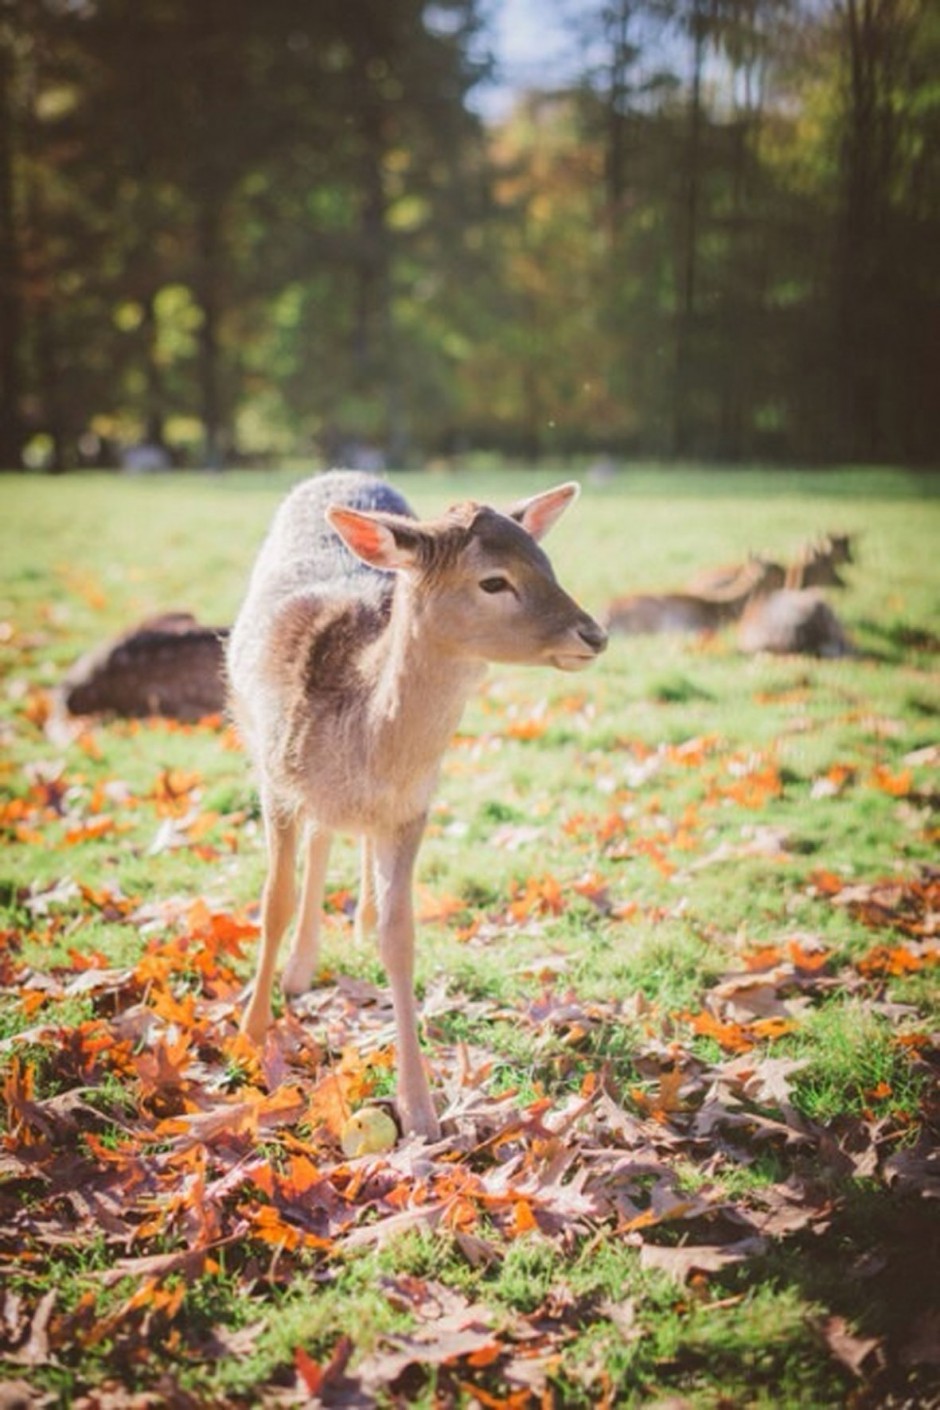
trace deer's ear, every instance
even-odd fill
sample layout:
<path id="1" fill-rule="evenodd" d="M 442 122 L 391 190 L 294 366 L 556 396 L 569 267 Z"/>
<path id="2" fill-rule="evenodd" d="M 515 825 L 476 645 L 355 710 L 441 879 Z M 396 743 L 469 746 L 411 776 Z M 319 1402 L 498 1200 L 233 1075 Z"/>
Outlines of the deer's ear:
<path id="1" fill-rule="evenodd" d="M 418 560 L 421 531 L 406 518 L 388 514 L 355 510 L 344 506 L 334 505 L 326 509 L 327 520 L 349 549 L 361 560 L 373 567 L 384 570 L 399 571 L 414 567 Z"/>
<path id="2" fill-rule="evenodd" d="M 574 501 L 580 492 L 580 485 L 576 482 L 568 482 L 518 503 L 509 510 L 508 514 L 519 523 L 537 540 L 541 539 Z"/>

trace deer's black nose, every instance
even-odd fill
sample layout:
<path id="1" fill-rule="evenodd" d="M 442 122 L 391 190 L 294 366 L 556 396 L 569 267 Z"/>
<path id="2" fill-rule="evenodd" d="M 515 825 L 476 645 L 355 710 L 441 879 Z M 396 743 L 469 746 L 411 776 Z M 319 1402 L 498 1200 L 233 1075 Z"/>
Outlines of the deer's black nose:
<path id="1" fill-rule="evenodd" d="M 607 634 L 597 623 L 589 619 L 586 623 L 578 628 L 578 633 L 582 640 L 593 650 L 597 652 L 603 651 L 606 647 L 608 639 Z"/>

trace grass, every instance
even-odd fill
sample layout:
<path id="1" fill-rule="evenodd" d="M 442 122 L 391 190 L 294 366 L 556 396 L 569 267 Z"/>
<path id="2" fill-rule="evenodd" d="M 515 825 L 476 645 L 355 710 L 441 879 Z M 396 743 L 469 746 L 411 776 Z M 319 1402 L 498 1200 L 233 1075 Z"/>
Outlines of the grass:
<path id="1" fill-rule="evenodd" d="M 720 986 L 763 949 L 825 958 L 777 986 L 793 1023 L 745 1051 L 795 1063 L 789 1096 L 797 1117 L 831 1142 L 747 1144 L 733 1129 L 658 1157 L 684 1190 L 714 1190 L 731 1202 L 787 1187 L 826 1201 L 827 1218 L 745 1262 L 680 1285 L 641 1259 L 641 1239 L 598 1229 L 505 1238 L 484 1213 L 473 1233 L 496 1254 L 474 1261 L 452 1228 L 406 1233 L 387 1245 L 265 1261 L 233 1244 L 205 1272 L 169 1275 L 160 1288 L 183 1298 L 179 1322 L 117 1322 L 99 1341 L 84 1334 L 34 1366 L 24 1365 L 15 1319 L 56 1285 L 59 1319 L 120 1313 L 134 1287 L 111 1279 L 116 1249 L 86 1226 L 43 1264 L 4 1262 L 15 1296 L 0 1336 L 0 1369 L 66 1405 L 98 1385 L 185 1395 L 200 1403 L 263 1404 L 294 1383 L 297 1348 L 322 1368 L 351 1334 L 350 1376 L 405 1343 L 424 1323 L 417 1291 L 481 1309 L 516 1357 L 497 1375 L 463 1361 L 402 1370 L 377 1403 L 508 1404 L 521 1383 L 499 1379 L 539 1337 L 547 1348 L 531 1404 L 638 1406 L 675 1397 L 691 1407 L 931 1404 L 936 1370 L 910 1352 L 937 1255 L 918 1191 L 884 1177 L 886 1153 L 912 1151 L 937 1132 L 929 1021 L 938 1001 L 937 966 L 909 959 L 920 943 L 897 908 L 879 919 L 870 900 L 830 899 L 820 876 L 867 889 L 886 878 L 913 887 L 935 858 L 936 628 L 940 598 L 938 478 L 880 468 L 817 472 L 635 468 L 585 494 L 548 544 L 561 580 L 592 610 L 617 593 L 678 586 L 697 569 L 760 550 L 782 559 L 824 529 L 855 534 L 859 559 L 835 603 L 860 651 L 844 661 L 739 657 L 732 639 L 620 638 L 593 672 L 574 678 L 500 667 L 471 704 L 446 762 L 419 864 L 419 910 L 424 912 L 418 969 L 431 1055 L 462 1045 L 485 1066 L 486 1093 L 515 1092 L 515 1104 L 575 1102 L 601 1072 L 626 1110 L 670 1127 L 659 1084 L 672 1061 L 705 1085 L 733 1059 L 730 1034 L 695 1017 L 730 1014 Z M 75 1035 L 118 1017 L 82 991 L 44 999 L 41 976 L 82 973 L 83 961 L 130 970 L 167 929 L 160 906 L 197 899 L 230 914 L 256 903 L 263 871 L 257 806 L 244 758 L 218 729 L 101 723 L 71 744 L 53 743 L 42 728 L 41 698 L 79 653 L 153 611 L 188 607 L 206 622 L 230 622 L 286 474 L 227 476 L 8 478 L 0 480 L 0 762 L 5 843 L 0 863 L 2 1061 L 32 1066 L 36 1102 L 85 1091 L 102 1146 L 118 1150 L 125 1125 L 155 1097 L 118 1067 L 92 1070 Z M 505 503 L 570 473 L 402 477 L 419 513 L 467 496 Z M 346 842 L 334 849 L 325 967 L 382 984 L 375 952 L 355 943 L 338 893 L 356 885 L 355 850 Z M 163 848 L 160 781 L 172 771 L 195 778 L 188 795 L 209 820 L 198 839 Z M 219 1066 L 203 1031 L 199 1061 L 223 1091 L 246 1078 L 237 1053 Z M 834 1347 L 834 1320 L 878 1348 L 853 1371 Z M 10 1218 L 43 1195 L 2 1169 L 0 1206 Z M 201 994 L 197 956 L 181 950 L 175 999 Z M 153 910 L 148 925 L 130 925 L 113 897 Z M 59 1025 L 60 1048 L 29 1036 L 39 1018 Z M 659 1242 L 678 1247 L 696 1234 L 664 1222 Z M 15 1150 L 15 1104 L 8 1085 L 7 1152 Z M 862 1138 L 872 1144 L 869 1165 L 850 1160 Z M 101 816 L 114 823 L 98 835 L 80 825 Z M 689 1113 L 705 1099 L 704 1085 L 682 1100 Z"/>

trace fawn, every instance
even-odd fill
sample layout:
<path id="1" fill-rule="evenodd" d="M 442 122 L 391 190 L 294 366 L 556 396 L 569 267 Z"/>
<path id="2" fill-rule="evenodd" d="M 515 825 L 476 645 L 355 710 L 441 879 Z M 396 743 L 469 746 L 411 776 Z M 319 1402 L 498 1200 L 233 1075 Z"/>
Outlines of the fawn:
<path id="1" fill-rule="evenodd" d="M 539 541 L 575 498 L 579 487 L 569 483 L 527 499 L 504 513 L 475 503 L 458 504 L 436 520 L 419 522 L 398 491 L 373 476 L 335 470 L 302 483 L 283 501 L 260 553 L 228 646 L 228 671 L 233 711 L 258 772 L 268 855 L 259 964 L 242 1029 L 257 1042 L 272 1021 L 271 1002 L 278 946 L 295 910 L 295 853 L 304 827 L 305 864 L 293 941 L 282 983 L 289 996 L 309 987 L 318 962 L 320 912 L 331 834 L 338 829 L 361 836 L 361 887 L 355 922 L 359 937 L 377 927 L 380 955 L 388 975 L 396 1022 L 399 1113 L 404 1130 L 435 1140 L 439 1127 L 420 1052 L 414 987 L 413 870 L 441 760 L 469 695 L 491 662 L 549 664 L 563 670 L 581 670 L 606 647 L 606 633 L 560 586 Z"/>

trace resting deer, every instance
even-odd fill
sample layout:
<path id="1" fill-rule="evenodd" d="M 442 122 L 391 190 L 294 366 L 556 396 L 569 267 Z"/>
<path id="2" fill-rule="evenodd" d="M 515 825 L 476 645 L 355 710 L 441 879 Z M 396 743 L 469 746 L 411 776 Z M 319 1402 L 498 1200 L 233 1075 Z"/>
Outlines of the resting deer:
<path id="1" fill-rule="evenodd" d="M 615 599 L 608 607 L 605 624 L 610 632 L 629 634 L 659 633 L 675 631 L 690 632 L 714 631 L 726 623 L 737 619 L 754 593 L 771 585 L 779 585 L 783 574 L 777 565 L 753 559 L 743 566 L 728 588 L 707 596 L 684 592 L 656 594 L 636 594 Z"/>
<path id="2" fill-rule="evenodd" d="M 751 552 L 746 561 L 727 564 L 718 567 L 699 570 L 686 584 L 683 592 L 696 597 L 709 597 L 733 594 L 742 586 L 749 591 L 754 577 L 755 566 L 759 565 L 762 570 L 761 577 L 768 587 L 782 587 L 785 579 L 785 568 L 758 554 Z"/>
<path id="3" fill-rule="evenodd" d="M 744 653 L 798 654 L 821 657 L 838 657 L 855 654 L 855 647 L 836 613 L 817 589 L 788 587 L 756 595 L 747 605 L 738 627 L 738 646 Z"/>
<path id="4" fill-rule="evenodd" d="M 838 571 L 838 566 L 854 562 L 850 535 L 836 535 L 828 534 L 819 539 L 806 544 L 787 570 L 785 586 L 789 589 L 803 589 L 821 586 L 846 587 L 845 581 Z"/>
<path id="5" fill-rule="evenodd" d="M 566 670 L 582 669 L 606 647 L 606 634 L 561 588 L 539 541 L 576 497 L 578 485 L 566 484 L 528 499 L 505 513 L 473 503 L 461 504 L 431 522 L 418 522 L 403 497 L 387 484 L 368 475 L 334 471 L 301 484 L 282 504 L 261 551 L 229 643 L 228 668 L 234 713 L 258 770 L 269 867 L 262 900 L 262 938 L 257 976 L 242 1025 L 248 1036 L 259 1041 L 272 1020 L 271 1001 L 279 944 L 295 909 L 295 853 L 304 827 L 305 863 L 297 921 L 282 986 L 289 996 L 308 988 L 317 967 L 322 893 L 332 832 L 349 831 L 362 837 L 361 888 L 355 927 L 361 936 L 377 925 L 380 954 L 388 975 L 396 1020 L 399 1112 L 404 1129 L 434 1139 L 439 1130 L 419 1047 L 414 983 L 412 873 L 443 753 L 487 662 L 542 663 Z"/>
<path id="6" fill-rule="evenodd" d="M 74 715 L 107 712 L 126 717 L 160 715 L 191 721 L 223 710 L 225 701 L 224 644 L 229 629 L 203 626 L 188 612 L 168 612 L 146 620 L 117 638 L 83 655 L 69 670 L 58 693 L 64 710 Z"/>

